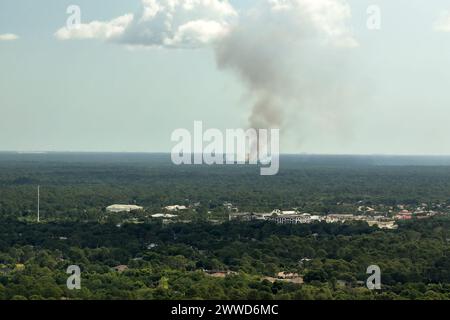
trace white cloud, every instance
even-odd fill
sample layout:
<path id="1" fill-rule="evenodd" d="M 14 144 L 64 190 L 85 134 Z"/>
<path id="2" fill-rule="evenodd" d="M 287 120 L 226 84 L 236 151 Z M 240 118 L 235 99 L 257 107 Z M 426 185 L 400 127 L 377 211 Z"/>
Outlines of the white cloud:
<path id="1" fill-rule="evenodd" d="M 112 39 L 117 38 L 123 34 L 125 30 L 133 20 L 133 14 L 127 14 L 107 22 L 95 21 L 85 24 L 81 24 L 77 26 L 69 27 L 64 27 L 58 30 L 55 34 L 56 37 L 61 40 L 78 39 Z"/>
<path id="2" fill-rule="evenodd" d="M 357 41 L 353 37 L 347 24 L 351 16 L 351 9 L 348 3 L 342 0 L 268 0 L 271 7 L 271 11 L 275 14 L 279 14 L 284 11 L 286 16 L 284 17 L 291 21 L 285 23 L 292 23 L 293 27 L 304 28 L 307 24 L 321 34 L 318 36 L 325 36 L 324 41 L 328 41 L 338 46 L 353 47 L 358 45 Z"/>
<path id="3" fill-rule="evenodd" d="M 450 12 L 448 11 L 442 11 L 437 19 L 434 24 L 434 30 L 438 32 L 450 32 Z"/>
<path id="4" fill-rule="evenodd" d="M 132 46 L 138 46 L 180 48 L 196 48 L 205 46 L 216 42 L 225 36 L 238 24 L 239 16 L 237 12 L 227 0 L 142 0 L 142 9 L 137 15 L 127 14 L 109 21 L 95 21 L 73 28 L 63 27 L 54 34 L 60 40 L 77 39 L 93 39 L 112 40 Z M 343 0 L 264 0 L 263 5 L 267 19 L 280 19 L 279 23 L 288 25 L 294 28 L 312 28 L 325 41 L 331 42 L 336 45 L 349 47 L 357 46 L 357 42 L 352 36 L 346 24 L 351 15 L 350 6 Z M 250 13 L 262 6 L 258 5 L 246 13 Z"/>
<path id="5" fill-rule="evenodd" d="M 190 46 L 195 47 L 204 45 L 213 42 L 213 41 L 222 37 L 228 33 L 228 29 L 216 21 L 206 20 L 197 20 L 193 21 L 190 21 L 178 27 L 177 31 L 172 38 L 165 38 L 164 45 L 176 47 L 183 46 Z"/>
<path id="6" fill-rule="evenodd" d="M 7 34 L 0 34 L 0 41 L 11 41 L 19 39 L 19 36 L 15 34 L 9 33 Z"/>
<path id="7" fill-rule="evenodd" d="M 74 39 L 93 39 L 114 40 L 128 45 L 157 47 L 194 48 L 201 47 L 214 42 L 229 31 L 232 20 L 237 17 L 237 13 L 227 0 L 142 0 L 142 10 L 135 18 L 131 13 L 112 20 L 104 22 L 96 21 L 81 25 L 76 28 L 61 28 L 54 34 L 60 40 Z"/>
<path id="8" fill-rule="evenodd" d="M 230 29 L 233 20 L 237 17 L 237 13 L 227 0 L 142 0 L 143 9 L 140 19 L 134 22 L 126 31 L 120 41 L 127 44 L 145 46 L 156 46 L 180 48 L 198 48 L 213 43 L 225 35 Z"/>

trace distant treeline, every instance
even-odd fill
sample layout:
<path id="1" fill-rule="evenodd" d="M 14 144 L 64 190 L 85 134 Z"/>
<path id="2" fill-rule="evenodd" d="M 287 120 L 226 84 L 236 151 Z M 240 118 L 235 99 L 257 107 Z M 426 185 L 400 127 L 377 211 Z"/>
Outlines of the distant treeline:
<path id="1" fill-rule="evenodd" d="M 337 202 L 354 204 L 360 201 L 365 204 L 412 204 L 436 202 L 446 202 L 450 200 L 450 166 L 420 166 L 378 165 L 391 158 L 381 157 L 316 156 L 283 156 L 279 174 L 271 177 L 260 176 L 258 168 L 250 166 L 176 166 L 171 164 L 168 155 L 128 154 L 2 154 L 0 156 L 0 214 L 16 216 L 32 214 L 36 211 L 36 186 L 41 184 L 41 213 L 51 216 L 69 215 L 76 216 L 87 211 L 98 211 L 113 203 L 139 204 L 156 213 L 162 206 L 174 204 L 187 204 L 199 202 L 209 210 L 213 210 L 229 200 L 243 210 L 254 211 L 295 208 L 310 212 L 329 213 L 338 211 Z M 393 158 L 390 162 L 401 163 L 403 158 Z M 423 164 L 434 158 L 424 158 Z M 435 158 L 444 163 L 446 158 Z"/>

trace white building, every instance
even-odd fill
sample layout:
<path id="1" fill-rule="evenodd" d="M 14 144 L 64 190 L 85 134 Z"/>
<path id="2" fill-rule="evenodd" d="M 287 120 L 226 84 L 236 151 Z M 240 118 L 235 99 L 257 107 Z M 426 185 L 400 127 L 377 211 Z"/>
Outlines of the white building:
<path id="1" fill-rule="evenodd" d="M 326 216 L 325 221 L 328 223 L 345 222 L 355 220 L 355 216 L 352 214 L 331 214 Z"/>
<path id="2" fill-rule="evenodd" d="M 178 217 L 177 215 L 167 214 L 157 213 L 159 214 L 155 214 L 151 216 L 154 218 L 167 218 L 169 219 Z"/>
<path id="3" fill-rule="evenodd" d="M 395 221 L 383 221 L 369 220 L 367 222 L 369 226 L 375 226 L 381 229 L 397 229 L 399 225 L 395 224 Z"/>
<path id="4" fill-rule="evenodd" d="M 109 212 L 117 213 L 122 212 L 129 212 L 134 211 L 143 210 L 143 207 L 135 205 L 129 205 L 116 204 L 109 206 L 105 209 Z"/>
<path id="5" fill-rule="evenodd" d="M 183 210 L 187 210 L 188 208 L 186 206 L 182 205 L 171 205 L 173 206 L 168 206 L 164 207 L 164 209 L 171 212 Z"/>
<path id="6" fill-rule="evenodd" d="M 310 223 L 311 221 L 309 216 L 297 215 L 279 215 L 279 216 L 268 218 L 268 220 L 275 222 L 278 224 L 299 224 Z"/>
<path id="7" fill-rule="evenodd" d="M 270 213 L 253 213 L 251 214 L 253 219 L 256 220 L 266 220 L 266 219 L 271 217 L 274 214 Z"/>
<path id="8" fill-rule="evenodd" d="M 293 210 L 282 210 L 276 209 L 272 211 L 271 214 L 284 215 L 293 215 L 297 214 L 297 211 Z"/>

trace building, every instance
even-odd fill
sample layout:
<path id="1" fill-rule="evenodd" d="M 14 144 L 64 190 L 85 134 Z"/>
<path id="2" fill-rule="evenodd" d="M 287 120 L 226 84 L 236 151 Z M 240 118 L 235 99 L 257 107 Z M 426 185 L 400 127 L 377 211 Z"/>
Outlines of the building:
<path id="1" fill-rule="evenodd" d="M 412 218 L 412 212 L 411 212 L 408 210 L 402 210 L 394 217 L 398 220 L 411 220 Z"/>
<path id="2" fill-rule="evenodd" d="M 244 213 L 230 213 L 229 216 L 229 220 L 247 221 L 262 220 L 267 220 L 274 214 L 270 213 L 251 213 L 248 212 Z"/>
<path id="3" fill-rule="evenodd" d="M 299 276 L 297 273 L 279 272 L 274 276 L 276 277 L 264 277 L 263 280 L 266 280 L 272 283 L 276 282 L 276 281 L 293 283 L 294 284 L 303 284 L 304 282 L 303 277 Z"/>
<path id="4" fill-rule="evenodd" d="M 278 215 L 280 216 L 271 217 L 267 219 L 267 220 L 280 224 L 298 224 L 309 223 L 311 222 L 311 218 L 310 216 L 298 215 Z"/>
<path id="5" fill-rule="evenodd" d="M 395 219 L 400 220 L 410 220 L 412 219 L 412 215 L 410 214 L 400 214 L 396 216 Z"/>
<path id="6" fill-rule="evenodd" d="M 293 210 L 282 210 L 276 209 L 272 211 L 271 214 L 282 215 L 293 215 L 298 213 L 297 211 Z"/>
<path id="7" fill-rule="evenodd" d="M 177 215 L 169 214 L 165 214 L 160 213 L 152 215 L 152 218 L 165 218 L 169 219 L 178 217 Z"/>
<path id="8" fill-rule="evenodd" d="M 239 212 L 239 209 L 230 202 L 224 202 L 223 204 L 224 208 L 231 212 L 235 212 L 235 213 Z"/>
<path id="9" fill-rule="evenodd" d="M 135 205 L 129 205 L 115 204 L 110 206 L 109 206 L 105 209 L 109 212 L 117 213 L 122 212 L 127 212 L 143 210 L 143 207 Z"/>
<path id="10" fill-rule="evenodd" d="M 271 214 L 273 213 L 253 213 L 251 214 L 252 220 L 266 220 L 273 215 Z"/>
<path id="11" fill-rule="evenodd" d="M 120 265 L 113 267 L 114 270 L 120 273 L 123 272 L 127 271 L 129 269 L 127 265 Z"/>
<path id="12" fill-rule="evenodd" d="M 231 271 L 211 270 L 205 270 L 203 271 L 207 274 L 206 275 L 217 278 L 224 278 L 228 276 L 235 275 L 239 274 L 236 272 Z"/>
<path id="13" fill-rule="evenodd" d="M 333 223 L 350 221 L 355 220 L 355 216 L 351 214 L 331 214 L 326 216 L 326 222 L 329 223 Z"/>
<path id="14" fill-rule="evenodd" d="M 229 221 L 233 220 L 244 221 L 250 221 L 251 219 L 251 214 L 249 213 L 230 213 L 229 216 Z"/>
<path id="15" fill-rule="evenodd" d="M 183 205 L 172 205 L 164 207 L 165 210 L 172 212 L 184 210 L 185 210 L 189 209 L 185 206 Z"/>
<path id="16" fill-rule="evenodd" d="M 399 228 L 397 227 L 399 226 L 395 224 L 395 221 L 386 221 L 372 220 L 367 221 L 367 222 L 369 226 L 375 226 L 379 228 L 380 229 L 387 229 L 391 230 Z"/>

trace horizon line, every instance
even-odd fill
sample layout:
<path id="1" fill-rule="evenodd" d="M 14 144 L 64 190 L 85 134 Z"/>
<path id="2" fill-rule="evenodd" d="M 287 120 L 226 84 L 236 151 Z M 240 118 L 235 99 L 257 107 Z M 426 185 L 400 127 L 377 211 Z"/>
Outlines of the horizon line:
<path id="1" fill-rule="evenodd" d="M 150 154 L 170 155 L 171 153 L 167 151 L 153 151 L 149 152 L 141 151 L 82 151 L 78 150 L 74 151 L 69 150 L 63 151 L 49 151 L 47 150 L 43 151 L 33 150 L 29 151 L 19 150 L 0 150 L 0 154 L 10 153 L 15 154 L 29 154 L 27 155 L 36 154 L 103 154 Z M 450 157 L 450 154 L 407 154 L 379 153 L 311 153 L 305 152 L 293 153 L 288 152 L 284 153 L 280 153 L 279 156 L 374 156 L 397 157 Z M 190 153 L 191 155 L 197 153 Z"/>

